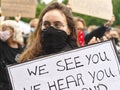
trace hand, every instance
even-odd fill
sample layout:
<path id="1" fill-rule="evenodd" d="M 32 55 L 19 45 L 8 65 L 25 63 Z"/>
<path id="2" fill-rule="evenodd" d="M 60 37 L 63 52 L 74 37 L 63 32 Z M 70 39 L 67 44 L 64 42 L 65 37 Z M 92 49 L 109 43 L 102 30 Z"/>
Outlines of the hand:
<path id="1" fill-rule="evenodd" d="M 113 15 L 111 19 L 112 20 L 110 20 L 104 24 L 104 26 L 108 26 L 108 27 L 112 25 L 113 24 L 115 20 L 115 16 Z"/>
<path id="2" fill-rule="evenodd" d="M 105 36 L 102 37 L 103 41 L 107 41 L 109 39 Z"/>
<path id="3" fill-rule="evenodd" d="M 18 22 L 19 22 L 21 18 L 21 14 L 19 13 L 14 17 L 17 23 Z"/>
<path id="4" fill-rule="evenodd" d="M 100 42 L 100 39 L 95 37 L 94 37 L 88 42 L 88 46 L 90 44 L 94 44 Z"/>

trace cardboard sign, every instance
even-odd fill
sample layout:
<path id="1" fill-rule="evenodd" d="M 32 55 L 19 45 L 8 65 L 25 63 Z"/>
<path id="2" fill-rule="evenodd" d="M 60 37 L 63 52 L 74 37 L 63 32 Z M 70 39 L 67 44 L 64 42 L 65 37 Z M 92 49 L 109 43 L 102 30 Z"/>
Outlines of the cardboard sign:
<path id="1" fill-rule="evenodd" d="M 118 90 L 120 87 L 120 69 L 118 60 L 112 41 L 107 41 L 105 42 L 96 44 L 84 47 L 69 51 L 58 54 L 53 55 L 39 59 L 38 59 L 31 61 L 7 67 L 11 82 L 13 89 L 14 90 Z"/>
<path id="2" fill-rule="evenodd" d="M 15 16 L 20 13 L 22 17 L 26 17 L 33 18 L 35 17 L 36 9 L 36 2 L 37 4 L 36 0 L 1 0 L 1 4 L 2 14 L 4 16 Z"/>
<path id="3" fill-rule="evenodd" d="M 112 18 L 113 14 L 112 0 L 69 0 L 69 3 L 74 13 L 75 12 L 83 14 L 92 16 L 104 19 L 109 20 Z"/>

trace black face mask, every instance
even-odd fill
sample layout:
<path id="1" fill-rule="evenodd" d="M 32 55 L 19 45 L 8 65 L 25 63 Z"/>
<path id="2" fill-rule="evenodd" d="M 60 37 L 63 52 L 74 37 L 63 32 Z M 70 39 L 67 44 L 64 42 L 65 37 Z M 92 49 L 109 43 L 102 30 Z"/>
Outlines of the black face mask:
<path id="1" fill-rule="evenodd" d="M 47 54 L 55 53 L 60 51 L 64 49 L 63 48 L 67 45 L 68 40 L 68 36 L 65 31 L 57 29 L 53 28 L 55 27 L 50 27 L 48 28 L 43 30 L 42 33 L 42 45 L 44 53 Z"/>

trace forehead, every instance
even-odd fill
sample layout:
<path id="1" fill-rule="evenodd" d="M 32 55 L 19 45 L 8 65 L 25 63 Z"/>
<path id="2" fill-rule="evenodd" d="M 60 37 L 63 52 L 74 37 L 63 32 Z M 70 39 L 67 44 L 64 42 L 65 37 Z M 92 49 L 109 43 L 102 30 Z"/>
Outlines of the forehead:
<path id="1" fill-rule="evenodd" d="M 79 20 L 76 24 L 76 27 L 84 28 L 84 26 L 82 22 L 80 21 Z"/>
<path id="2" fill-rule="evenodd" d="M 53 22 L 58 21 L 67 23 L 65 22 L 67 22 L 66 19 L 66 15 L 65 17 L 64 12 L 63 14 L 60 10 L 54 9 L 55 10 L 51 10 L 46 13 L 43 17 L 43 22 L 46 21 Z"/>

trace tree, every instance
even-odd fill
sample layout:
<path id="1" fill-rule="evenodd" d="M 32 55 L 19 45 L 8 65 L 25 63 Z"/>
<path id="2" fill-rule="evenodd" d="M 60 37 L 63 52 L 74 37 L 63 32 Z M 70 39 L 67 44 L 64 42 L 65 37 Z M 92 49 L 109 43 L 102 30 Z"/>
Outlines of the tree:
<path id="1" fill-rule="evenodd" d="M 37 4 L 36 13 L 36 18 L 38 18 L 42 10 L 45 8 L 46 4 L 43 2 L 44 3 L 39 3 Z"/>
<path id="2" fill-rule="evenodd" d="M 120 5 L 120 0 L 112 0 L 113 6 L 113 10 L 116 20 L 114 24 L 115 25 L 120 25 L 120 7 L 119 3 Z"/>

